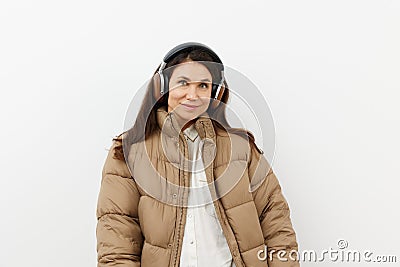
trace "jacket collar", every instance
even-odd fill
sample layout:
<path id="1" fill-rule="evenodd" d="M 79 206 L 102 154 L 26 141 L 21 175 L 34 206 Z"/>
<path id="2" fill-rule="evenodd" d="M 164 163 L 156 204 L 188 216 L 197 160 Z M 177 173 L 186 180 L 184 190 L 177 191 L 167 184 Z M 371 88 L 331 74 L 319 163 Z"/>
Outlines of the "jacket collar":
<path id="1" fill-rule="evenodd" d="M 156 113 L 158 125 L 163 133 L 170 137 L 177 137 L 182 134 L 183 134 L 180 130 L 180 128 L 176 118 L 176 114 L 172 111 L 173 112 L 167 112 L 167 106 L 163 106 L 158 108 Z M 213 125 L 208 113 L 205 112 L 197 118 L 194 124 L 194 126 L 198 133 L 201 139 L 208 138 L 215 139 L 215 133 Z"/>

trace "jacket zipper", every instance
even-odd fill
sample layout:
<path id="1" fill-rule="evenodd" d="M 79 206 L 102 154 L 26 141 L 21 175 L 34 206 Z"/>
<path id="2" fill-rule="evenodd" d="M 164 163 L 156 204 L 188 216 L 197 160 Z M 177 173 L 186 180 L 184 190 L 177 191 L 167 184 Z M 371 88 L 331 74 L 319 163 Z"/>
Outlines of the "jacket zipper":
<path id="1" fill-rule="evenodd" d="M 183 216 L 183 207 L 182 207 L 178 205 L 180 214 L 179 217 L 179 221 L 176 238 L 176 247 L 174 257 L 174 266 L 179 266 L 180 262 L 180 258 L 178 262 L 178 256 L 181 252 L 180 246 L 181 236 L 183 236 L 184 227 L 182 224 Z M 179 169 L 179 181 L 183 175 L 183 186 L 185 186 L 185 167 L 184 165 L 184 170 Z M 186 162 L 186 155 L 188 150 L 187 146 L 187 142 L 185 146 L 184 144 L 184 155 L 185 159 L 184 159 Z M 179 134 L 179 136 L 178 143 L 181 138 L 181 134 Z M 182 203 L 184 199 L 184 194 L 182 194 Z M 178 145 L 178 152 L 180 155 L 180 149 Z M 183 137 L 184 143 L 186 142 Z M 182 238 L 182 243 L 183 241 L 183 237 Z"/>

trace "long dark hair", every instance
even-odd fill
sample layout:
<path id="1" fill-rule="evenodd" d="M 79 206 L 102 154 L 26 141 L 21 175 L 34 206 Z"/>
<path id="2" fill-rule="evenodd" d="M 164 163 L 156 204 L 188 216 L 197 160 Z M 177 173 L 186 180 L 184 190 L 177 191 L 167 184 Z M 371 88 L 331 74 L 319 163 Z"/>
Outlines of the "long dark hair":
<path id="1" fill-rule="evenodd" d="M 145 95 L 135 121 L 133 127 L 123 132 L 113 139 L 113 141 L 122 141 L 124 138 L 124 146 L 122 144 L 115 146 L 114 154 L 114 158 L 121 160 L 125 160 L 123 148 L 124 147 L 129 150 L 131 144 L 143 141 L 153 134 L 160 130 L 157 120 L 156 112 L 159 107 L 168 106 L 168 91 L 157 100 L 154 95 L 154 80 L 150 79 Z M 228 132 L 237 134 L 249 140 L 251 145 L 260 153 L 264 153 L 256 146 L 254 135 L 248 130 L 240 128 L 232 128 L 229 124 L 226 118 L 226 104 L 229 98 L 229 88 L 227 82 L 224 80 L 225 89 L 220 101 L 224 103 L 219 105 L 214 109 L 209 105 L 207 112 L 210 116 L 214 127 Z M 193 49 L 185 49 L 166 64 L 165 69 L 178 64 L 188 61 L 202 61 L 217 62 L 217 60 L 205 50 L 198 48 Z M 210 70 L 210 66 L 205 66 L 209 69 L 212 76 L 213 82 L 218 81 L 221 77 L 217 77 L 219 72 L 214 70 Z M 161 63 L 153 74 L 155 75 L 158 71 L 161 65 Z M 129 151 L 125 151 L 125 155 L 129 155 Z M 165 75 L 171 75 L 168 71 Z"/>

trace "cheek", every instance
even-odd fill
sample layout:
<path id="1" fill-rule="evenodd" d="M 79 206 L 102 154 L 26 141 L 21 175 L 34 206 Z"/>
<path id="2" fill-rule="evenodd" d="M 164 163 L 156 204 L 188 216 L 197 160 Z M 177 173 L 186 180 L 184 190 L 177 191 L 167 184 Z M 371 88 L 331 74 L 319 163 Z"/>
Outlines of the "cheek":
<path id="1" fill-rule="evenodd" d="M 210 91 L 201 93 L 200 95 L 199 93 L 199 96 L 202 101 L 203 103 L 204 101 L 204 103 L 209 101 L 211 97 L 211 89 Z"/>
<path id="2" fill-rule="evenodd" d="M 182 98 L 182 94 L 175 90 L 169 92 L 168 100 L 168 104 L 171 105 L 176 105 L 177 102 Z"/>

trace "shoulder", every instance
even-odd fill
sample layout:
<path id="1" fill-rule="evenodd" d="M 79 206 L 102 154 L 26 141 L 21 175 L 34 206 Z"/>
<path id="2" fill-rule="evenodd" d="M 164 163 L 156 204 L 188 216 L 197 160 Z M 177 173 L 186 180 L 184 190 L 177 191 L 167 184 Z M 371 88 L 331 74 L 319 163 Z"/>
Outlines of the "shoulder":
<path id="1" fill-rule="evenodd" d="M 112 143 L 109 147 L 106 159 L 104 164 L 103 171 L 103 175 L 108 174 L 112 174 L 121 176 L 125 177 L 129 177 L 131 176 L 127 166 L 124 158 L 123 147 L 123 138 L 125 135 L 125 133 L 121 133 L 112 139 Z"/>
<path id="2" fill-rule="evenodd" d="M 251 140 L 247 136 L 247 135 L 242 132 L 234 131 L 230 132 L 224 131 L 220 131 L 216 136 L 217 148 L 227 153 L 231 154 L 231 160 L 236 160 L 238 159 L 248 161 L 251 156 L 251 150 L 252 144 Z"/>

